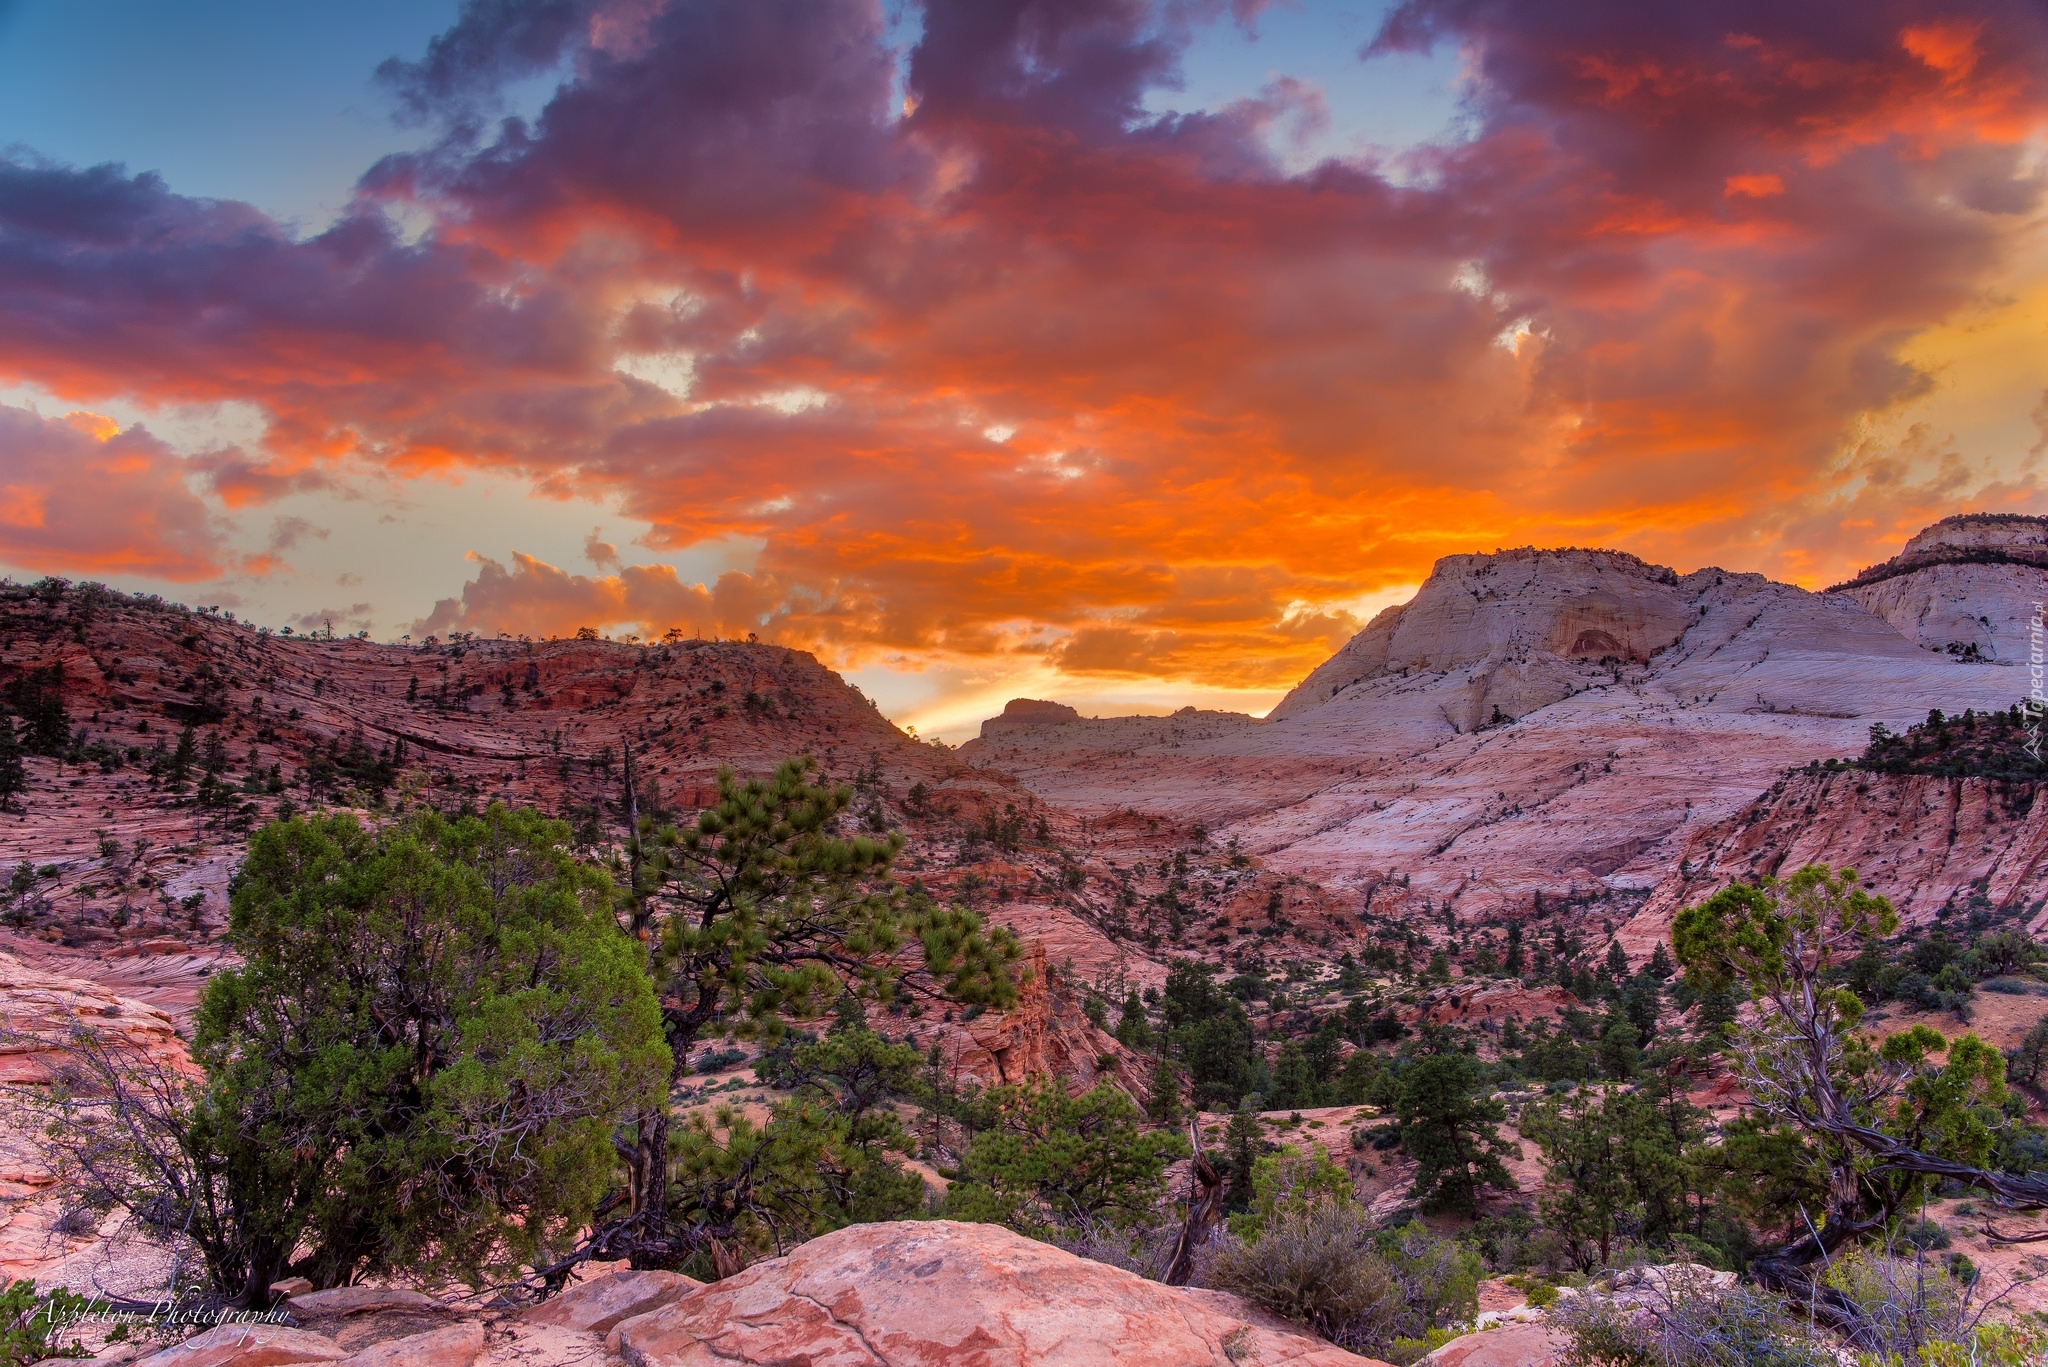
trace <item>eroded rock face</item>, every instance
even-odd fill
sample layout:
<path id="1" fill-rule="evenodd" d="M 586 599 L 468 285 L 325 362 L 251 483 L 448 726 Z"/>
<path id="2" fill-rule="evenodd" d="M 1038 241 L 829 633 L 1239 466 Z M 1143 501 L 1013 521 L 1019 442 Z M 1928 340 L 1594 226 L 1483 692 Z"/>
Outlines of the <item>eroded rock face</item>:
<path id="1" fill-rule="evenodd" d="M 1658 883 L 1643 910 L 1620 931 L 1625 948 L 1644 953 L 1667 935 L 1676 912 L 1734 881 L 1786 874 L 1811 863 L 1856 869 L 1864 886 L 1889 898 L 1908 926 L 1931 924 L 1944 904 L 1966 905 L 1980 895 L 1994 907 L 2027 910 L 2034 931 L 2048 927 L 2041 873 L 2048 868 L 2048 801 L 2039 800 L 2037 785 L 1919 775 L 1887 775 L 1850 770 L 1786 776 L 1733 816 L 1698 831 L 1682 848 L 1680 866 Z"/>
<path id="2" fill-rule="evenodd" d="M 190 1065 L 174 1019 L 165 1011 L 118 994 L 97 983 L 32 967 L 13 955 L 0 951 L 0 1084 L 47 1085 L 73 1032 L 87 1029 L 114 1043 L 182 1068 Z"/>
<path id="3" fill-rule="evenodd" d="M 1050 701 L 1027 699 L 1012 699 L 1006 704 L 1003 713 L 982 723 L 981 734 L 985 736 L 1025 727 L 1059 725 L 1080 720 L 1080 714 L 1071 706 Z"/>
<path id="4" fill-rule="evenodd" d="M 991 1226 L 939 1221 L 859 1225 L 806 1243 L 792 1252 L 618 1327 L 619 1352 L 631 1367 L 712 1367 L 716 1364 L 807 1364 L 814 1367 L 1176 1367 L 1254 1362 L 1295 1367 L 1362 1367 L 1374 1363 L 1301 1333 L 1223 1294 L 1169 1288 Z"/>
<path id="5" fill-rule="evenodd" d="M 99 984 L 38 968 L 0 951 L 0 1084 L 39 1088 L 53 1081 L 76 1032 L 91 1031 L 116 1049 L 179 1074 L 195 1072 L 172 1017 L 156 1007 L 125 997 Z M 99 1239 L 95 1230 L 59 1222 L 64 1206 L 48 1163 L 46 1142 L 34 1131 L 34 1117 L 11 1107 L 0 1121 L 0 1282 L 21 1278 L 104 1287 L 114 1282 L 91 1280 L 109 1270 L 87 1268 Z"/>
<path id="6" fill-rule="evenodd" d="M 939 1047 L 940 1065 L 954 1085 L 969 1083 L 982 1087 L 1020 1084 L 1048 1077 L 1061 1079 L 1071 1093 L 1084 1090 L 1100 1081 L 1110 1081 L 1143 1103 L 1149 1097 L 1149 1062 L 1088 1020 L 1071 986 L 1053 983 L 1044 944 L 1033 940 L 1016 1003 L 1010 1011 L 985 1013 L 970 1021 L 925 1024 L 905 1032 L 920 1048 Z"/>
<path id="7" fill-rule="evenodd" d="M 2008 514 L 1971 514 L 1946 519 L 1911 538 L 1899 555 L 1828 591 L 1862 605 L 1920 646 L 1950 655 L 2010 662 L 2027 661 L 2036 603 L 2048 601 L 2048 518 Z"/>
<path id="8" fill-rule="evenodd" d="M 1573 662 L 1611 660 L 1643 665 L 1676 640 L 1691 622 L 1690 601 L 1675 572 L 1621 552 L 1529 549 L 1443 558 L 1410 603 L 1386 610 L 1274 708 L 1272 720 L 1299 714 L 1368 679 L 1392 673 L 1443 673 L 1464 666 L 1493 663 L 1489 687 L 1476 702 L 1500 705 L 1505 716 L 1518 716 L 1575 692 Z M 1469 725 L 1483 724 L 1490 711 L 1473 718 Z"/>

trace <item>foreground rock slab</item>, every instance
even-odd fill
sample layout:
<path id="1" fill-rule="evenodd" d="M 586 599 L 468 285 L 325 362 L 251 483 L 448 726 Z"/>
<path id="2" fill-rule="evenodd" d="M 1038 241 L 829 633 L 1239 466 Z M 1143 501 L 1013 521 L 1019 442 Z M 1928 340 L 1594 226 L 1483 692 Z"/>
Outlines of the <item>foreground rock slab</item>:
<path id="1" fill-rule="evenodd" d="M 351 1355 L 344 1360 L 344 1367 L 468 1367 L 484 1349 L 486 1332 L 480 1323 L 468 1321 L 441 1329 L 386 1341 Z"/>
<path id="2" fill-rule="evenodd" d="M 290 1364 L 336 1362 L 347 1355 L 333 1340 L 322 1335 L 275 1324 L 228 1324 L 207 1330 L 144 1360 L 148 1367 L 220 1367 L 231 1362 L 237 1367 L 286 1367 Z"/>
<path id="3" fill-rule="evenodd" d="M 406 1289 L 365 1286 L 350 1286 L 310 1292 L 289 1298 L 285 1304 L 297 1316 L 308 1319 L 336 1317 L 398 1309 L 438 1309 L 438 1303 L 424 1294 Z"/>
<path id="4" fill-rule="evenodd" d="M 1540 1321 L 1508 1324 L 1451 1340 L 1423 1359 L 1423 1367 L 1553 1367 L 1560 1362 L 1567 1345 L 1564 1336 Z"/>
<path id="5" fill-rule="evenodd" d="M 1270 1367 L 1376 1367 L 1376 1361 L 1340 1350 L 1223 1294 L 1170 1288 L 990 1226 L 936 1220 L 856 1226 L 806 1243 L 793 1252 L 619 1325 L 614 1336 L 629 1367 L 756 1367 L 800 1363 L 817 1367 L 1186 1367 L 1254 1362 Z"/>
<path id="6" fill-rule="evenodd" d="M 528 1324 L 547 1325 L 604 1334 L 628 1318 L 648 1313 L 705 1285 L 684 1275 L 662 1271 L 621 1271 L 570 1287 L 559 1295 L 525 1312 L 522 1317 Z"/>

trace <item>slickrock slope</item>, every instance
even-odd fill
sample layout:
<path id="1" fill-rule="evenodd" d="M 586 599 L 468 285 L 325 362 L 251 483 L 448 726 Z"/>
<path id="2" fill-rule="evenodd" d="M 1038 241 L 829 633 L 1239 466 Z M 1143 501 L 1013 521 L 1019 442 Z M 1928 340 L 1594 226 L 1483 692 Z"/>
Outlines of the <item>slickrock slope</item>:
<path id="1" fill-rule="evenodd" d="M 98 983 L 34 968 L 13 955 L 0 951 L 0 1084 L 41 1085 L 50 1082 L 56 1059 L 74 1031 L 89 1031 L 120 1047 L 183 1066 L 187 1057 L 173 1017 L 159 1008 L 117 994 Z"/>
<path id="2" fill-rule="evenodd" d="M 1279 1367 L 1370 1367 L 1374 1362 L 1315 1339 L 1222 1293 L 1171 1288 L 991 1226 L 932 1221 L 855 1226 L 805 1243 L 792 1252 L 619 1325 L 616 1338 L 628 1367 L 712 1367 L 716 1364 L 832 1364 L 836 1367 L 938 1367 L 969 1363 L 1023 1367 L 1183 1367 L 1255 1362 Z"/>
<path id="3" fill-rule="evenodd" d="M 2048 518 L 2009 514 L 1969 514 L 1948 518 L 1914 536 L 1897 556 L 1827 591 L 1855 602 L 1890 623 L 1906 637 L 1931 650 L 2008 662 L 2027 662 L 2036 603 L 2048 602 Z"/>
<path id="4" fill-rule="evenodd" d="M 1694 831 L 1737 812 L 1792 764 L 1858 753 L 1875 721 L 1900 729 L 1933 708 L 2006 707 L 2026 691 L 2023 670 L 1926 650 L 1843 594 L 1816 594 L 1751 575 L 1707 569 L 1683 576 L 1615 552 L 1521 550 L 1444 559 L 1411 603 L 1384 613 L 1284 700 L 1269 720 L 1202 712 L 1002 729 L 962 747 L 961 756 L 1015 775 L 1047 801 L 1085 815 L 1135 808 L 1200 822 L 1278 869 L 1349 887 L 1379 905 L 1450 901 L 1465 915 L 1527 908 L 1536 892 L 1577 898 L 1609 887 L 1647 889 L 1675 864 Z"/>
<path id="5" fill-rule="evenodd" d="M 293 1363 L 344 1363 L 352 1367 L 730 1367 L 1225 1367 L 1252 1362 L 1277 1367 L 1386 1367 L 1377 1360 L 1350 1354 L 1220 1292 L 1171 1288 L 991 1226 L 935 1221 L 860 1225 L 830 1234 L 711 1286 L 660 1271 L 601 1273 L 539 1306 L 519 1311 L 437 1302 L 366 1286 L 316 1293 L 287 1302 L 303 1326 L 223 1325 L 141 1360 L 148 1367 L 272 1367 Z M 132 1349 L 102 1361 L 132 1360 Z"/>
<path id="6" fill-rule="evenodd" d="M 1995 910 L 2018 907 L 2028 912 L 2030 930 L 2048 930 L 2048 802 L 2039 801 L 2039 785 L 1983 779 L 1872 773 L 1852 769 L 1787 775 L 1733 816 L 1697 830 L 1682 847 L 1679 866 L 1658 884 L 1642 910 L 1621 932 L 1626 947 L 1644 952 L 1666 935 L 1677 910 L 1738 879 L 1787 873 L 1809 863 L 1854 867 L 1867 888 L 1889 897 L 1907 926 L 1928 926 L 1942 907 L 1969 907 L 1976 898 Z"/>
<path id="7" fill-rule="evenodd" d="M 96 983 L 36 968 L 11 955 L 0 952 L 0 1087 L 34 1090 L 48 1085 L 62 1064 L 62 1050 L 77 1031 L 91 1031 L 109 1044 L 175 1070 L 188 1070 L 191 1065 L 173 1018 L 159 1008 L 117 994 Z M 63 1211 L 37 1130 L 37 1116 L 10 1097 L 0 1107 L 0 1283 L 23 1277 L 87 1288 L 118 1283 L 126 1270 L 115 1266 L 128 1251 L 102 1243 L 99 1230 L 62 1223 Z"/>

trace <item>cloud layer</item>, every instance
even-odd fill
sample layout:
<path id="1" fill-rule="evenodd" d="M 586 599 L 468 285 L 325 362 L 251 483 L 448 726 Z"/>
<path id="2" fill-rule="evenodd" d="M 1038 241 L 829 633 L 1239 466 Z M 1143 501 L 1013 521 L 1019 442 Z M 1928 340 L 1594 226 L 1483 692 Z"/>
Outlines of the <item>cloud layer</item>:
<path id="1" fill-rule="evenodd" d="M 21 409 L 0 405 L 0 561 L 41 566 L 53 573 L 139 576 L 182 584 L 218 575 L 228 555 L 217 520 L 185 481 L 184 461 L 143 430 L 122 431 L 109 419 L 80 410 L 63 419 L 45 419 Z"/>
<path id="2" fill-rule="evenodd" d="M 2034 506 L 2036 449 L 1987 469 L 1943 451 L 1938 434 L 1882 441 L 1873 426 L 1934 382 L 1901 349 L 2003 281 L 2040 219 L 2048 25 L 2034 3 L 1693 5 L 1593 0 L 1404 3 L 1363 55 L 1456 45 L 1470 72 L 1464 135 L 1391 158 L 1284 169 L 1271 140 L 1315 98 L 1296 82 L 1205 114 L 1151 115 L 1196 24 L 1254 20 L 1258 6 L 1134 0 L 928 0 L 915 47 L 895 52 L 876 0 L 476 0 L 417 63 L 388 63 L 381 77 L 440 139 L 370 169 L 348 216 L 302 240 L 245 206 L 183 198 L 152 176 L 15 161 L 0 166 L 0 376 L 72 398 L 258 404 L 271 423 L 262 450 L 212 457 L 211 486 L 235 508 L 313 489 L 356 463 L 409 475 L 488 468 L 610 503 L 650 525 L 656 555 L 735 535 L 764 543 L 754 570 L 691 586 L 658 565 L 574 576 L 528 556 L 489 560 L 420 627 L 557 633 L 600 621 L 778 637 L 846 661 L 877 653 L 1041 657 L 1070 672 L 1263 687 L 1290 682 L 1357 626 L 1347 605 L 1379 586 L 1417 580 L 1437 554 L 1525 542 L 1610 543 L 1688 565 L 1716 561 L 1823 580 L 1886 553 L 1901 533 L 1975 500 Z M 135 552 L 170 577 L 219 560 L 196 505 Z M 535 121 L 485 121 L 501 83 L 558 66 L 568 74 Z M 59 517 L 21 542 L 53 558 L 99 543 Z"/>

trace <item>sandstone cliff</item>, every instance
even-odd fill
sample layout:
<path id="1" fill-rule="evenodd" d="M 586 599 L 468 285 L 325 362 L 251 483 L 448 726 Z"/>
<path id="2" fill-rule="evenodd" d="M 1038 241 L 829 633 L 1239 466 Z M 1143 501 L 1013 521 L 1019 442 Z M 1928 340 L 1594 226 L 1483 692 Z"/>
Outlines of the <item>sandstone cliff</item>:
<path id="1" fill-rule="evenodd" d="M 1970 514 L 1946 519 L 1909 540 L 1899 555 L 1828 591 L 1857 603 L 1927 649 L 1958 656 L 2024 663 L 2028 658 L 2037 604 L 2048 602 L 2048 518 L 2006 514 Z"/>
<path id="2" fill-rule="evenodd" d="M 1676 911 L 1731 882 L 1791 872 L 1811 862 L 1856 869 L 1864 885 L 1892 900 L 1906 926 L 1928 926 L 1942 908 L 2020 909 L 2036 934 L 2048 927 L 2048 805 L 2038 784 L 1912 774 L 1877 774 L 1853 770 L 1788 774 L 1734 815 L 1696 831 L 1682 847 L 1678 865 L 1658 883 L 1640 913 L 1623 930 L 1624 941 L 1644 951 L 1665 935 Z"/>
<path id="3" fill-rule="evenodd" d="M 976 743 L 971 758 L 1014 775 L 1051 803 L 1087 816 L 1133 808 L 1199 822 L 1275 867 L 1377 899 L 1396 896 L 1477 916 L 1529 908 L 1536 894 L 1578 899 L 1603 891 L 1646 891 L 1676 865 L 1693 833 L 1737 812 L 1792 764 L 1859 753 L 1874 722 L 1900 729 L 1932 709 L 2005 708 L 2025 693 L 2025 673 L 2008 665 L 1926 649 L 1845 593 L 1817 594 L 1752 575 L 1705 569 L 1685 575 L 1610 551 L 1517 551 L 1445 558 L 1410 604 L 1386 611 L 1299 686 L 1266 721 L 1217 712 L 1079 722 L 996 733 Z"/>

